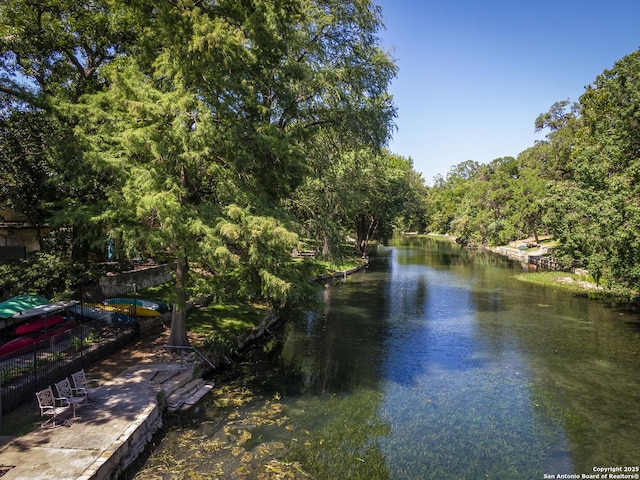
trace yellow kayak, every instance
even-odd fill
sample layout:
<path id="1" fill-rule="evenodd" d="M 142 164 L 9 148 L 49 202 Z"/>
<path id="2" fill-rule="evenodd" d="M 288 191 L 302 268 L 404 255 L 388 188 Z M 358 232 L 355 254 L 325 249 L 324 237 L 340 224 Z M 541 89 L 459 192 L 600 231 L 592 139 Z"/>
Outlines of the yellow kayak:
<path id="1" fill-rule="evenodd" d="M 159 311 L 148 308 L 140 306 L 136 306 L 128 304 L 115 304 L 113 305 L 103 305 L 102 308 L 119 311 L 126 313 L 130 315 L 134 315 L 140 317 L 156 317 L 161 315 Z"/>

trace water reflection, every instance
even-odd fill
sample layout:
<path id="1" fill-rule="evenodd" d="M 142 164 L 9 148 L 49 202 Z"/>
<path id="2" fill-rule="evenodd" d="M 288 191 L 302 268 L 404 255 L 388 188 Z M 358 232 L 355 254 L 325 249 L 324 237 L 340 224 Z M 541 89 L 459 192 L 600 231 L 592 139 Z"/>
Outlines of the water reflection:
<path id="1" fill-rule="evenodd" d="M 204 402 L 198 411 L 171 430 L 146 467 L 151 471 L 169 456 L 195 472 L 209 472 L 213 465 L 228 478 L 274 478 L 277 472 L 283 477 L 324 479 L 343 478 L 382 479 L 543 478 L 544 474 L 590 473 L 595 465 L 638 465 L 640 438 L 640 352 L 636 317 L 598 303 L 514 281 L 512 275 L 521 271 L 520 265 L 483 251 L 467 251 L 454 244 L 419 239 L 384 249 L 368 271 L 322 288 L 325 309 L 302 313 L 286 323 L 280 332 L 251 353 L 216 394 Z M 188 454 L 186 438 L 202 438 L 213 452 L 196 456 Z"/>

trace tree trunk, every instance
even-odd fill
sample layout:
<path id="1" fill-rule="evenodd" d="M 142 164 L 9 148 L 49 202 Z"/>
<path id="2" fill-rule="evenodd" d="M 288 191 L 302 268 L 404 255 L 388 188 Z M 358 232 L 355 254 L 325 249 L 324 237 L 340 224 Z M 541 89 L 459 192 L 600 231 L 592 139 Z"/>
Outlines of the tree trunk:
<path id="1" fill-rule="evenodd" d="M 331 249 L 330 248 L 330 243 L 328 235 L 326 234 L 327 233 L 323 234 L 323 239 L 322 256 L 325 257 L 329 255 Z"/>
<path id="2" fill-rule="evenodd" d="M 188 274 L 188 260 L 185 254 L 179 254 L 176 263 L 175 285 L 176 291 L 176 302 L 173 308 L 170 333 L 167 344 L 169 347 L 190 346 L 186 331 L 186 309 Z"/>
<path id="3" fill-rule="evenodd" d="M 364 257 L 368 256 L 370 243 L 377 228 L 378 223 L 375 216 L 359 215 L 356 220 L 356 232 L 358 253 L 364 258 Z"/>

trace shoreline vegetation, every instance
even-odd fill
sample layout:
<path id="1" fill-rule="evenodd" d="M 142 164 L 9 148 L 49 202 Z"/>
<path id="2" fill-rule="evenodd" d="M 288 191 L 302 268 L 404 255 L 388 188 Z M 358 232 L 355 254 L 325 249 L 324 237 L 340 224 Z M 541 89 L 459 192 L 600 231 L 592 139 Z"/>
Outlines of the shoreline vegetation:
<path id="1" fill-rule="evenodd" d="M 515 279 L 523 282 L 550 287 L 576 295 L 587 297 L 591 299 L 611 301 L 630 305 L 636 301 L 638 297 L 636 293 L 629 292 L 622 290 L 618 291 L 614 288 L 608 289 L 596 283 L 586 270 L 576 268 L 576 272 L 536 270 L 513 275 Z M 495 247 L 477 247 L 524 263 L 530 254 L 534 252 L 538 255 L 545 255 L 555 245 L 553 239 L 545 237 L 540 242 L 539 249 L 522 249 L 518 246 L 530 244 L 534 239 L 525 239 L 514 242 L 510 245 L 503 245 Z M 456 243 L 456 236 L 429 233 L 424 236 L 431 238 L 437 238 Z"/>

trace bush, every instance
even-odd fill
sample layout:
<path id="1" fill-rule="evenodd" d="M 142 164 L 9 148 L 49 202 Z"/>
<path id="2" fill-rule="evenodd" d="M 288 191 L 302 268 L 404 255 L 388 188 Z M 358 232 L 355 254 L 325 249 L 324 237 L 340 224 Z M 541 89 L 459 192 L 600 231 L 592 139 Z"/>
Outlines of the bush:
<path id="1" fill-rule="evenodd" d="M 100 273 L 94 268 L 88 265 L 71 262 L 55 254 L 39 253 L 28 260 L 8 264 L 0 265 L 0 295 L 5 298 L 27 293 L 37 294 L 52 300 L 67 300 L 72 298 L 81 285 L 94 283 Z"/>
<path id="2" fill-rule="evenodd" d="M 228 338 L 218 332 L 213 332 L 204 340 L 203 348 L 206 354 L 214 359 L 216 364 L 218 365 L 222 362 L 229 362 L 229 356 L 234 352 L 234 343 Z"/>

